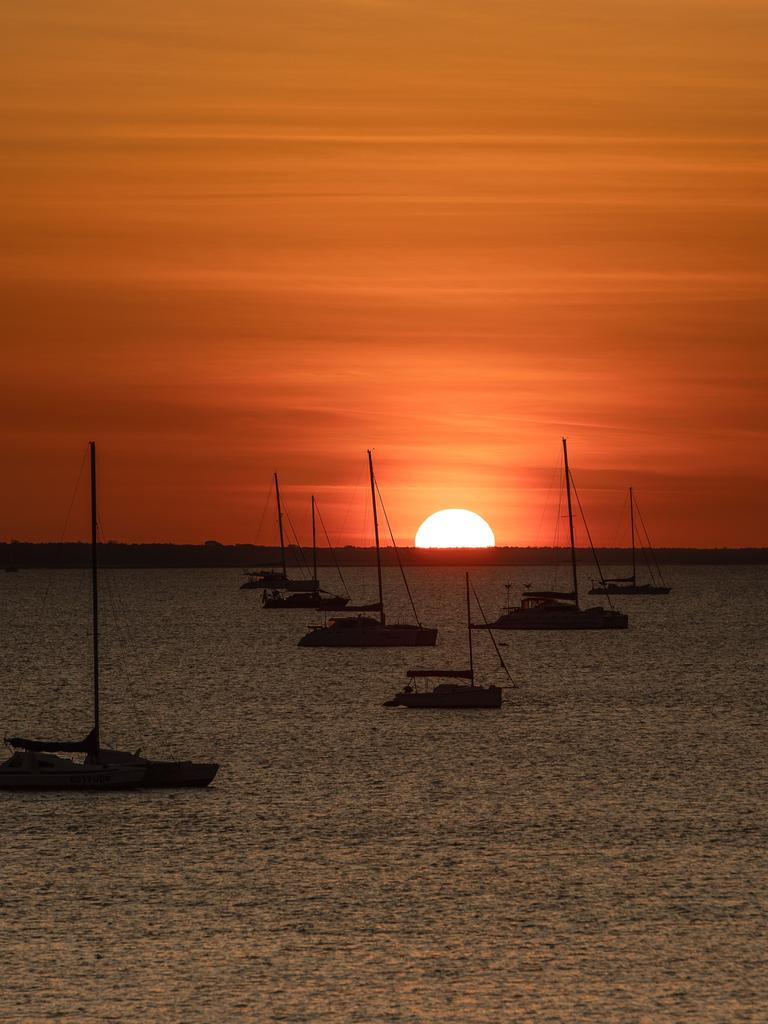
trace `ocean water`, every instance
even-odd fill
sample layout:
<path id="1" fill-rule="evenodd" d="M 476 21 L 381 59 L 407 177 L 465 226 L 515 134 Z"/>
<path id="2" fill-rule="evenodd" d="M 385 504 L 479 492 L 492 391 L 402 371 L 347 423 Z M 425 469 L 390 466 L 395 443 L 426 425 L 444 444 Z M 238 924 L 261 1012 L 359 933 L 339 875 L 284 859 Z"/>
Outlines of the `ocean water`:
<path id="1" fill-rule="evenodd" d="M 507 691 L 501 712 L 411 711 L 380 706 L 402 684 L 406 667 L 461 666 L 466 660 L 462 572 L 420 568 L 409 573 L 423 622 L 441 627 L 437 648 L 413 650 L 300 650 L 295 643 L 317 613 L 261 610 L 259 591 L 239 591 L 240 576 L 230 570 L 104 572 L 103 734 L 111 744 L 160 756 L 215 758 L 223 765 L 210 790 L 86 794 L 0 795 L 1 1022 L 393 1022 L 763 1022 L 768 1020 L 766 845 L 766 732 L 768 573 L 765 567 L 672 569 L 673 595 L 614 602 L 631 613 L 628 632 L 496 633 L 518 688 Z M 80 737 L 89 729 L 88 576 L 84 572 L 0 574 L 2 732 Z M 529 569 L 478 569 L 472 577 L 489 613 L 498 612 L 508 578 L 516 590 L 537 574 Z M 347 573 L 356 599 L 373 599 L 374 570 Z M 475 635 L 482 678 L 498 678 L 488 638 Z M 386 571 L 393 615 L 404 610 L 395 573 Z"/>

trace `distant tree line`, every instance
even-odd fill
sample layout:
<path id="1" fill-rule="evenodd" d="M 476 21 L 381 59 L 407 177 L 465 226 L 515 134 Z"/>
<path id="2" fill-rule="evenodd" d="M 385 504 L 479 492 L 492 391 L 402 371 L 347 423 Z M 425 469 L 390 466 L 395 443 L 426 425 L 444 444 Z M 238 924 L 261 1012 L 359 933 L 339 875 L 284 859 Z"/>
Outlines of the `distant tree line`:
<path id="1" fill-rule="evenodd" d="M 224 545 L 212 540 L 200 545 L 184 545 L 165 543 L 132 544 L 109 542 L 99 545 L 99 559 L 104 566 L 134 568 L 256 568 L 278 565 L 280 560 L 279 548 L 250 545 Z M 412 566 L 546 565 L 553 561 L 553 549 L 540 547 L 501 547 L 486 549 L 419 549 L 406 547 L 398 549 L 403 563 Z M 85 543 L 30 543 L 11 541 L 0 543 L 0 568 L 80 568 L 89 565 L 89 545 Z M 665 565 L 684 564 L 718 565 L 735 564 L 768 564 L 768 548 L 663 548 L 655 550 L 658 560 Z M 341 566 L 366 566 L 375 564 L 375 548 L 343 547 L 334 552 Z M 629 548 L 600 548 L 597 553 L 602 565 L 627 565 L 630 560 Z M 333 554 L 329 549 L 318 549 L 318 564 L 325 567 L 334 565 Z M 289 567 L 302 564 L 298 548 L 291 546 L 286 550 Z M 395 551 L 384 547 L 381 558 L 385 565 L 396 565 Z M 592 555 L 589 549 L 579 549 L 576 556 L 581 564 L 592 563 Z"/>

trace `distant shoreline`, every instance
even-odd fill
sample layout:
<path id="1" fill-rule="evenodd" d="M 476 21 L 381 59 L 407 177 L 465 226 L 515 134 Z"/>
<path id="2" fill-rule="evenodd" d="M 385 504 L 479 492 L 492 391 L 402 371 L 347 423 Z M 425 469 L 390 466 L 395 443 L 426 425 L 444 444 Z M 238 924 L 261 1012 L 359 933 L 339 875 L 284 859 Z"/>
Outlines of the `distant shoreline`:
<path id="1" fill-rule="evenodd" d="M 210 541 L 200 545 L 103 543 L 98 550 L 103 566 L 134 568 L 257 568 L 279 564 L 279 548 L 250 545 L 226 545 Z M 399 549 L 402 563 L 409 566 L 518 566 L 551 564 L 553 556 L 552 549 L 539 547 L 500 547 L 488 549 L 420 549 L 405 547 Z M 18 568 L 79 568 L 89 565 L 89 545 L 85 543 L 42 543 L 0 542 L 0 570 L 10 566 Z M 768 547 L 744 548 L 656 548 L 657 559 L 664 565 L 768 565 Z M 335 552 L 337 563 L 344 567 L 375 565 L 375 548 L 343 547 Z M 631 551 L 621 548 L 598 548 L 598 556 L 604 565 L 628 565 Z M 318 550 L 318 565 L 331 568 L 334 564 L 332 552 L 324 548 Z M 397 565 L 393 548 L 383 548 L 382 557 L 384 565 Z M 576 554 L 580 565 L 593 562 L 590 549 L 579 549 Z M 298 550 L 292 546 L 286 553 L 289 566 L 299 565 Z M 305 550 L 305 557 L 309 560 L 310 552 Z"/>

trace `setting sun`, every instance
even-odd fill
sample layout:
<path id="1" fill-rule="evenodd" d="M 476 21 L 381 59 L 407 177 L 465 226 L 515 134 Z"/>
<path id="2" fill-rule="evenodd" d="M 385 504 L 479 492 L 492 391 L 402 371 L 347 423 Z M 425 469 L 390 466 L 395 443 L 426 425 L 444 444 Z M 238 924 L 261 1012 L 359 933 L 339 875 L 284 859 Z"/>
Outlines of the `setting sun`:
<path id="1" fill-rule="evenodd" d="M 480 547 L 495 547 L 494 533 L 488 523 L 480 515 L 465 509 L 443 509 L 432 514 L 423 521 L 416 534 L 415 546 L 419 548 Z"/>

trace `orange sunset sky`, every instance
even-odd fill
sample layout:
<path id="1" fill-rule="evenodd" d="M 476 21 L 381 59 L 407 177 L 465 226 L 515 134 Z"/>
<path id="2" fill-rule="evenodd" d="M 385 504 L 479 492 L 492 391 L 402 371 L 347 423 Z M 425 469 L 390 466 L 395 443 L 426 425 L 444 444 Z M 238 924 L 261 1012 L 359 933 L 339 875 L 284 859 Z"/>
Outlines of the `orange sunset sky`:
<path id="1" fill-rule="evenodd" d="M 367 446 L 375 448 L 380 482 L 398 537 L 409 543 L 422 519 L 441 506 L 466 506 L 487 518 L 501 544 L 548 543 L 552 530 L 540 524 L 564 432 L 596 543 L 614 543 L 625 486 L 633 483 L 657 545 L 768 545 L 766 389 L 768 72 L 768 7 L 763 0 L 464 0 L 282 0 L 271 2 L 5 0 L 2 9 L 2 401 L 0 538 L 58 538 L 86 441 L 99 441 L 104 532 L 122 540 L 253 541 L 273 469 L 278 469 L 292 514 L 301 521 L 313 489 L 337 540 L 364 543 L 361 480 Z"/>

